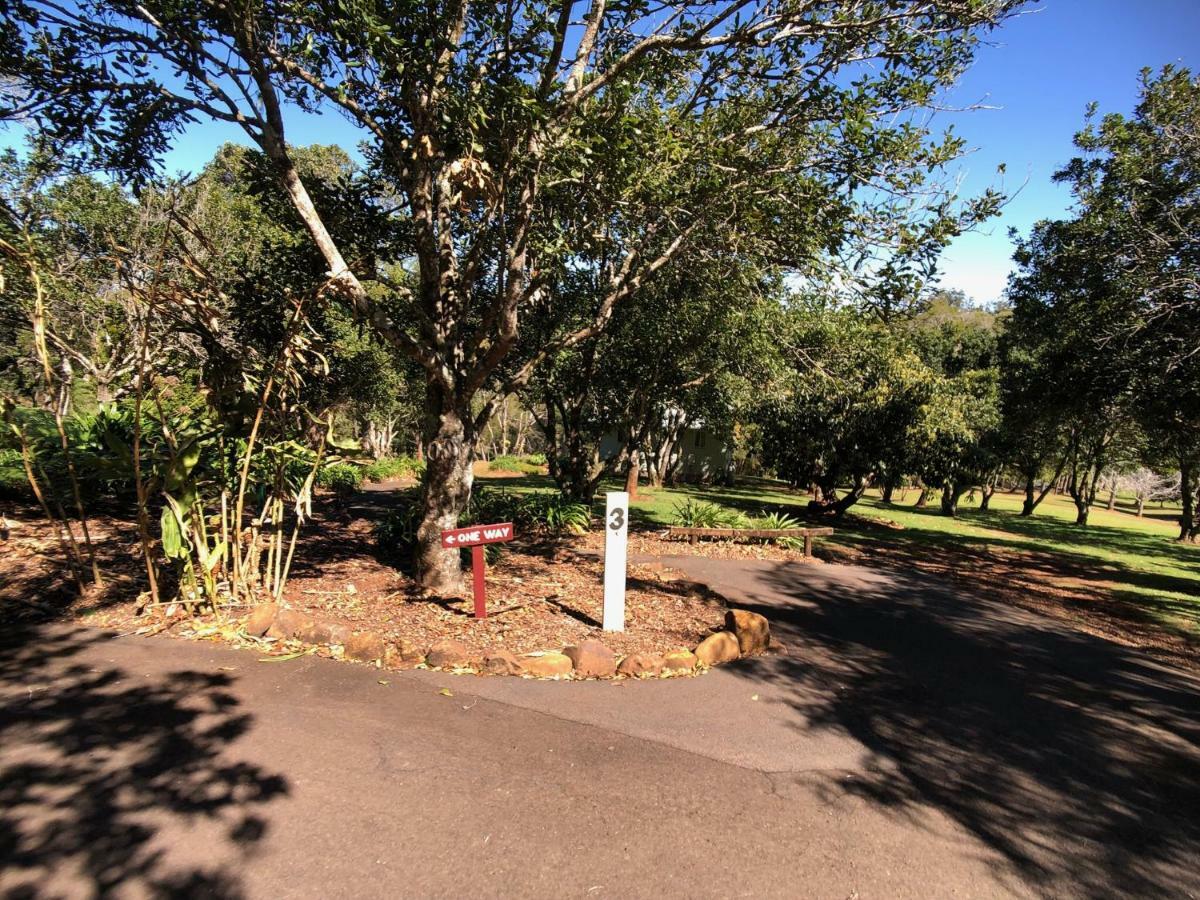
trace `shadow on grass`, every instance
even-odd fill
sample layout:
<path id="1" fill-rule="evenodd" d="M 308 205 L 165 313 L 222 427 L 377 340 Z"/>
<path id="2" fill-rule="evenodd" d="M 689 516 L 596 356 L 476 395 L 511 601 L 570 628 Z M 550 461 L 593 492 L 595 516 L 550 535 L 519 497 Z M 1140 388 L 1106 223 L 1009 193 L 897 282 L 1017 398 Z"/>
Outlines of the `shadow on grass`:
<path id="1" fill-rule="evenodd" d="M 847 793 L 862 798 L 924 828 L 931 808 L 947 815 L 998 854 L 1003 873 L 1050 896 L 1194 896 L 1200 887 L 1200 679 L 1153 662 L 1135 650 L 1070 630 L 998 603 L 965 598 L 927 579 L 853 569 L 763 564 L 722 568 L 711 562 L 715 588 L 727 583 L 745 606 L 767 615 L 789 652 L 728 670 L 738 676 L 773 682 L 797 714 L 797 728 L 830 730 L 854 737 L 868 752 L 865 774 L 835 773 L 821 782 L 831 804 Z"/>
<path id="2" fill-rule="evenodd" d="M 233 680 L 225 673 L 178 671 L 152 680 L 116 665 L 94 666 L 77 657 L 111 638 L 93 630 L 30 625 L 8 629 L 0 640 L 0 854 L 0 896 L 7 898 L 120 895 L 235 898 L 244 895 L 237 873 L 268 828 L 260 810 L 289 791 L 285 777 L 231 757 L 227 748 L 252 722 L 229 691 Z M 234 846 L 233 854 L 217 854 L 217 845 Z"/>
<path id="3" fill-rule="evenodd" d="M 837 542 L 880 554 L 891 563 L 909 563 L 926 568 L 933 565 L 971 577 L 995 562 L 995 549 L 1016 554 L 1007 561 L 1005 576 L 1033 592 L 1056 592 L 1064 578 L 1096 583 L 1088 598 L 1090 607 L 1101 603 L 1109 613 L 1131 621 L 1154 622 L 1191 641 L 1200 636 L 1200 603 L 1179 603 L 1169 621 L 1157 614 L 1171 598 L 1152 596 L 1149 592 L 1195 595 L 1200 587 L 1200 579 L 1131 566 L 1115 554 L 1143 556 L 1149 564 L 1191 572 L 1200 561 L 1200 547 L 1179 544 L 1167 538 L 1106 526 L 1079 527 L 1053 518 L 1027 518 L 1005 512 L 963 511 L 959 520 L 991 530 L 987 535 L 909 527 L 900 529 L 854 514 L 840 524 Z M 907 515 L 941 517 L 940 511 L 908 509 Z M 1111 558 L 1081 551 L 1085 547 L 1096 548 Z"/>

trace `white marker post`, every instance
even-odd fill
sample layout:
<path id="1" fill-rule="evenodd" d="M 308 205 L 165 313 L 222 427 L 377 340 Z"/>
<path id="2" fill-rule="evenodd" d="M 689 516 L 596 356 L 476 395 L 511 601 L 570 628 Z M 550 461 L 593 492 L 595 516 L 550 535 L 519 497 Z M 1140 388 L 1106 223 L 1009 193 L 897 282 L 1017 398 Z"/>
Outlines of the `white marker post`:
<path id="1" fill-rule="evenodd" d="M 625 492 L 611 492 L 606 494 L 604 580 L 603 628 L 607 631 L 624 631 L 627 553 L 628 509 L 629 494 Z"/>

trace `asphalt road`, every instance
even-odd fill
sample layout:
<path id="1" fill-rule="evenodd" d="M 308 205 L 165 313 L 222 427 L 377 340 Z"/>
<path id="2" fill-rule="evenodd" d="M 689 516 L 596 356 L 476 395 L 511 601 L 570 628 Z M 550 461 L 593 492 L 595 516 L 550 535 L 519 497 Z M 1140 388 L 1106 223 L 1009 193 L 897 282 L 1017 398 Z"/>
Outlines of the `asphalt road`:
<path id="1" fill-rule="evenodd" d="M 682 559 L 679 564 L 770 619 L 787 652 L 733 665 L 693 680 L 565 684 L 391 672 L 310 658 L 272 664 L 221 645 L 132 637 L 47 624 L 0 638 L 0 897 L 785 897 L 1200 896 L 1200 682 L 1115 644 L 1068 631 L 1040 617 L 940 591 L 934 583 L 857 569 Z"/>

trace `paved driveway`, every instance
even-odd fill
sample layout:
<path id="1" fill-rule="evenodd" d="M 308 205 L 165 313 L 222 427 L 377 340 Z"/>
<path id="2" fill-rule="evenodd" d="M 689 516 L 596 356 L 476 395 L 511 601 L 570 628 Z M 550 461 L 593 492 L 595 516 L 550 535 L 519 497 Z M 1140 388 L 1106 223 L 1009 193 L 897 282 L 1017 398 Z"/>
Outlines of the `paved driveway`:
<path id="1" fill-rule="evenodd" d="M 49 625 L 0 638 L 0 896 L 436 897 L 697 897 L 1186 896 L 1200 894 L 1200 683 L 1111 643 L 1073 633 L 1028 614 L 942 592 L 933 583 L 847 567 L 684 560 L 677 563 L 770 618 L 788 653 L 739 663 L 690 681 L 563 684 L 389 672 L 313 659 L 261 664 L 253 653 L 170 639 L 116 638 L 94 631 Z"/>

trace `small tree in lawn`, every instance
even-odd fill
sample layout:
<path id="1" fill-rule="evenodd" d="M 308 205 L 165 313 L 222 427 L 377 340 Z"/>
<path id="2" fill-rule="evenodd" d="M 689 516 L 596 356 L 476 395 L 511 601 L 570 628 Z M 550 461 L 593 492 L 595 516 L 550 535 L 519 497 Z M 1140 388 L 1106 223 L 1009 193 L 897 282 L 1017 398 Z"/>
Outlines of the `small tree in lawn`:
<path id="1" fill-rule="evenodd" d="M 839 516 L 862 497 L 872 475 L 895 463 L 898 447 L 920 446 L 937 378 L 899 334 L 852 308 L 830 309 L 818 304 L 793 309 L 788 329 L 780 336 L 790 369 L 775 393 L 762 404 L 757 418 L 762 430 L 764 461 L 792 485 L 817 485 L 821 495 L 814 503 L 819 510 Z"/>

